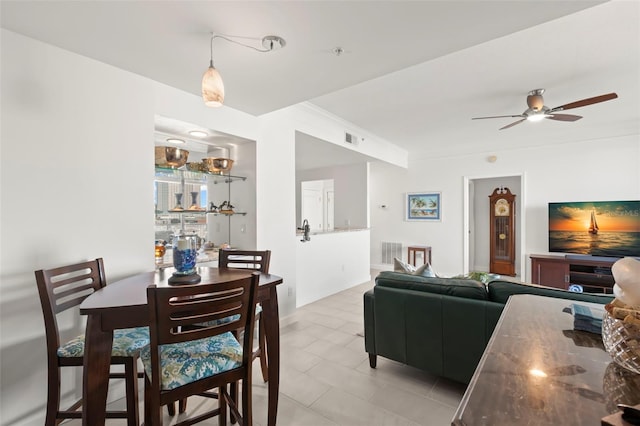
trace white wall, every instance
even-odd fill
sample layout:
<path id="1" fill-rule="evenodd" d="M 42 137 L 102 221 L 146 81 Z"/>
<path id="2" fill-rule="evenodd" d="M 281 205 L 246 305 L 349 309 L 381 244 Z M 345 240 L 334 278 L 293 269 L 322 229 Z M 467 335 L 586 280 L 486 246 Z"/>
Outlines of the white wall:
<path id="1" fill-rule="evenodd" d="M 296 237 L 297 292 L 296 303 L 298 307 L 328 296 L 370 280 L 370 260 L 368 254 L 368 250 L 370 243 L 370 230 L 360 230 L 312 235 L 309 242 L 302 242 L 300 237 Z"/>
<path id="2" fill-rule="evenodd" d="M 292 108 L 287 108 L 290 112 L 290 118 L 295 125 L 296 130 L 311 136 L 339 146 L 344 149 L 356 151 L 404 168 L 408 166 L 408 154 L 406 150 L 369 132 L 365 129 L 360 128 L 309 103 L 301 103 Z M 365 139 L 356 146 L 350 146 L 344 143 L 345 131 L 349 132 Z"/>
<path id="3" fill-rule="evenodd" d="M 528 261 L 525 266 L 526 280 L 530 282 L 530 263 L 527 255 L 547 252 L 547 203 L 551 201 L 640 199 L 640 135 L 632 135 L 613 139 L 585 141 L 530 149 L 512 150 L 492 153 L 499 158 L 494 164 L 486 161 L 487 153 L 482 154 L 443 158 L 413 158 L 407 171 L 380 163 L 371 163 L 371 231 L 372 265 L 380 264 L 380 241 L 397 241 L 406 244 L 431 245 L 434 270 L 445 275 L 454 275 L 463 272 L 463 181 L 465 176 L 475 177 L 505 175 L 524 175 L 524 192 L 517 197 L 524 207 L 527 223 L 522 231 L 527 243 L 524 251 Z M 403 193 L 425 190 L 442 191 L 442 222 L 420 223 L 403 221 Z M 380 204 L 387 204 L 387 209 L 380 209 Z"/>
<path id="4" fill-rule="evenodd" d="M 231 190 L 231 200 L 237 211 L 248 212 L 246 216 L 233 216 L 230 218 L 231 234 L 232 243 L 235 247 L 245 249 L 258 249 L 262 250 L 268 248 L 256 247 L 256 240 L 257 236 L 256 225 L 256 143 L 251 143 L 237 146 L 237 168 L 232 170 L 232 174 L 247 177 L 245 181 L 232 183 Z"/>
<path id="5" fill-rule="evenodd" d="M 149 269 L 153 262 L 151 241 L 154 237 L 153 214 L 142 214 L 153 208 L 153 133 L 154 123 L 153 86 L 150 81 L 135 75 L 15 34 L 2 29 L 1 118 L 1 172 L 0 315 L 1 339 L 0 356 L 2 381 L 0 387 L 2 424 L 43 424 L 46 395 L 46 348 L 43 319 L 33 271 L 103 256 L 109 281 Z M 63 392 L 68 394 L 80 377 L 66 372 L 63 383 Z M 77 325 L 69 324 L 64 333 L 78 334 Z"/>

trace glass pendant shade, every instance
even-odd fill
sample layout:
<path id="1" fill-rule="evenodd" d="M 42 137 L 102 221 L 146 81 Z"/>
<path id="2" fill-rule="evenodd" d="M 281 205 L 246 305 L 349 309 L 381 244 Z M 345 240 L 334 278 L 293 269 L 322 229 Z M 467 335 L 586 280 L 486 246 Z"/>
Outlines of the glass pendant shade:
<path id="1" fill-rule="evenodd" d="M 224 85 L 220 73 L 211 65 L 204 74 L 202 81 L 202 95 L 206 106 L 213 107 L 218 107 L 222 105 L 224 101 Z"/>

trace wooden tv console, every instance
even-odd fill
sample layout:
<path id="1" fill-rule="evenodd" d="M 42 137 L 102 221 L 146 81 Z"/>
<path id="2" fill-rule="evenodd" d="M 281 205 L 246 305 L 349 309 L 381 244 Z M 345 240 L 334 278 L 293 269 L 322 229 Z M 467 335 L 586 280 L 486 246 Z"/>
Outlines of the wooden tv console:
<path id="1" fill-rule="evenodd" d="M 614 279 L 610 268 L 617 259 L 609 259 L 598 258 L 590 259 L 586 256 L 542 255 L 531 255 L 532 278 L 532 282 L 536 284 L 564 289 L 566 290 L 572 284 L 577 284 L 583 287 L 584 292 L 599 293 L 612 293 L 612 288 L 614 284 Z"/>

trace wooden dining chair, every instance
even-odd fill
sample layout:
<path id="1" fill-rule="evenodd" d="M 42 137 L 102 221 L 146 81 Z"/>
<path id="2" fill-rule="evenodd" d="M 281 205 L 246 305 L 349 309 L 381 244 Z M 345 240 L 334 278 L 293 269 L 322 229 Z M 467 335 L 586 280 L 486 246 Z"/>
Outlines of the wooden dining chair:
<path id="1" fill-rule="evenodd" d="M 242 269 L 254 270 L 265 273 L 269 273 L 269 269 L 271 253 L 270 250 L 259 251 L 243 250 L 232 250 L 224 249 L 219 251 L 219 268 Z M 260 358 L 260 363 L 263 381 L 268 382 L 268 368 L 266 346 L 266 339 L 264 322 L 262 320 L 262 309 L 259 303 L 256 306 L 256 320 L 258 324 L 258 348 L 253 351 L 253 359 Z"/>
<path id="2" fill-rule="evenodd" d="M 48 371 L 47 404 L 45 425 L 52 426 L 64 419 L 82 417 L 82 411 L 77 410 L 83 405 L 82 398 L 66 410 L 60 410 L 60 396 L 61 367 L 82 367 L 84 352 L 84 334 L 65 342 L 61 341 L 58 314 L 78 306 L 87 296 L 106 285 L 103 260 L 99 258 L 94 260 L 46 270 L 35 271 L 36 280 L 44 318 L 47 347 Z M 124 373 L 110 373 L 110 379 L 125 379 L 126 393 L 126 411 L 107 412 L 107 418 L 126 418 L 128 425 L 139 425 L 138 402 L 138 376 L 137 365 L 140 349 L 149 344 L 148 327 L 118 330 L 114 330 L 113 347 L 111 357 L 111 365 L 124 365 Z"/>
<path id="3" fill-rule="evenodd" d="M 259 251 L 255 250 L 248 250 L 222 249 L 219 253 L 219 268 L 242 269 L 253 270 L 265 273 L 269 272 L 271 252 L 270 250 Z M 262 308 L 259 302 L 256 306 L 256 319 L 258 326 L 258 347 L 252 351 L 252 361 L 260 357 L 260 364 L 263 381 L 268 383 L 268 369 L 265 326 L 262 320 Z M 230 387 L 230 392 L 233 398 L 238 401 L 238 383 L 233 383 Z M 232 423 L 235 423 L 235 418 L 231 416 Z M 183 405 L 186 409 L 186 400 Z"/>
<path id="4" fill-rule="evenodd" d="M 149 286 L 147 290 L 151 344 L 140 352 L 145 369 L 145 424 L 155 426 L 163 424 L 161 407 L 192 395 L 218 398 L 219 407 L 181 422 L 175 426 L 190 425 L 217 415 L 219 425 L 226 425 L 227 409 L 242 426 L 252 426 L 252 405 L 251 384 L 253 323 L 255 319 L 255 298 L 260 274 L 254 273 L 249 276 L 224 282 L 168 287 Z M 242 411 L 228 392 L 227 385 L 242 381 Z M 243 327 L 246 332 L 239 341 L 233 332 Z M 233 318 L 228 321 L 217 321 L 224 318 Z M 210 391 L 217 388 L 217 394 Z"/>
<path id="5" fill-rule="evenodd" d="M 218 267 L 222 269 L 226 268 L 235 269 L 251 270 L 265 273 L 269 272 L 271 252 L 270 250 L 259 251 L 255 250 L 237 250 L 221 249 L 219 253 Z M 268 381 L 268 368 L 266 346 L 266 338 L 264 322 L 262 320 L 262 309 L 260 304 L 256 304 L 256 319 L 258 326 L 258 347 L 252 352 L 252 359 L 260 358 L 261 371 L 264 383 Z M 179 400 L 179 413 L 183 413 L 186 411 L 187 403 L 186 399 Z M 175 408 L 174 404 L 168 404 L 167 409 L 170 416 L 175 415 Z M 234 383 L 231 388 L 232 395 L 237 399 L 237 387 Z M 218 321 L 226 321 L 230 318 L 223 318 Z M 236 331 L 236 338 L 238 336 Z"/>

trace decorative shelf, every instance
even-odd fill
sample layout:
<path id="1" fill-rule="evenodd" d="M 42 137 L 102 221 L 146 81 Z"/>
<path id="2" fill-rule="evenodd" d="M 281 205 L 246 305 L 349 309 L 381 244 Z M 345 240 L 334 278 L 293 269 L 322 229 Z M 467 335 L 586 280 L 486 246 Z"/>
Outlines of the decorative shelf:
<path id="1" fill-rule="evenodd" d="M 215 238 L 221 238 L 216 243 L 231 243 L 231 228 L 232 216 L 247 216 L 247 211 L 235 211 L 228 213 L 210 209 L 212 205 L 219 204 L 226 208 L 232 200 L 231 183 L 247 181 L 247 177 L 228 174 L 219 174 L 200 171 L 192 171 L 185 168 L 169 168 L 155 167 L 155 186 L 154 198 L 155 206 L 155 238 L 166 240 L 178 230 L 196 232 L 200 237 L 207 238 L 210 233 L 210 219 L 214 221 L 217 234 Z M 226 240 L 220 233 L 220 221 L 226 222 L 227 234 Z M 227 217 L 213 219 L 206 215 Z M 177 206 L 182 206 L 183 210 L 172 210 Z M 200 209 L 189 209 L 196 206 Z"/>
<path id="2" fill-rule="evenodd" d="M 212 181 L 213 184 L 226 183 L 230 183 L 236 181 L 245 181 L 247 178 L 243 176 L 239 176 L 202 172 L 179 169 L 157 167 L 155 168 L 156 176 L 156 181 L 161 181 L 165 180 L 171 182 L 179 182 L 183 179 L 187 182 L 200 182 L 208 180 Z"/>
<path id="3" fill-rule="evenodd" d="M 219 216 L 229 215 L 227 216 L 236 215 L 246 215 L 246 212 L 240 212 L 234 211 L 234 213 L 224 213 L 212 211 L 200 210 L 184 210 L 180 211 L 180 210 L 173 211 L 156 211 L 156 215 L 170 215 L 174 214 L 181 215 L 187 215 L 192 214 L 197 215 L 208 214 L 212 214 L 216 216 L 221 215 Z"/>

